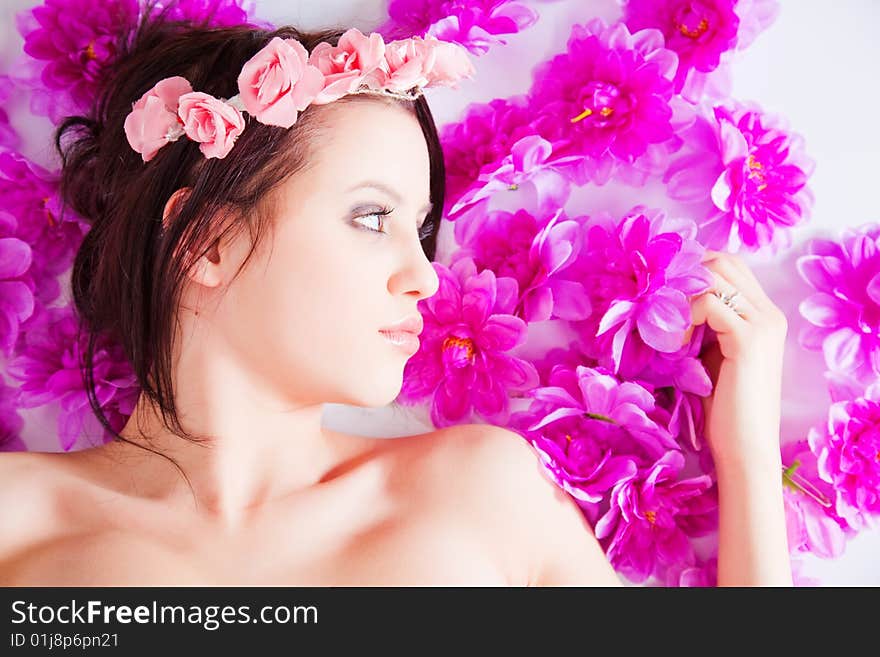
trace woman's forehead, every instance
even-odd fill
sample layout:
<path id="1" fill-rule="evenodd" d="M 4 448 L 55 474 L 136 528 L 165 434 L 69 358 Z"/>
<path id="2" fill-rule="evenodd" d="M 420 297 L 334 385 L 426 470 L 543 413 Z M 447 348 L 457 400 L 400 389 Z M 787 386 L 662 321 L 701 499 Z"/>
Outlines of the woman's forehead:
<path id="1" fill-rule="evenodd" d="M 407 109 L 383 102 L 350 103 L 329 114 L 322 136 L 318 139 L 313 152 L 315 160 L 314 174 L 337 187 L 344 181 L 346 186 L 367 179 L 376 179 L 386 182 L 398 180 L 413 184 L 428 180 L 430 163 L 427 145 L 417 117 Z"/>

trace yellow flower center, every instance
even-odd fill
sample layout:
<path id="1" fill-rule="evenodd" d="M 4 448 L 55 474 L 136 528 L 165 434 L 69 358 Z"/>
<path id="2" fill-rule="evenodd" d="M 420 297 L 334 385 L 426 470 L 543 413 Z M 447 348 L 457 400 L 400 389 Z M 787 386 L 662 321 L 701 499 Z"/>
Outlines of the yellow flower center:
<path id="1" fill-rule="evenodd" d="M 747 159 L 747 165 L 749 169 L 748 178 L 758 183 L 757 190 L 761 191 L 767 187 L 767 183 L 765 181 L 765 175 L 763 171 L 764 167 L 751 153 Z"/>
<path id="2" fill-rule="evenodd" d="M 692 30 L 684 23 L 679 23 L 678 28 L 679 32 L 684 36 L 692 38 L 698 38 L 707 31 L 709 25 L 707 19 L 702 18 L 696 28 Z"/>
<path id="3" fill-rule="evenodd" d="M 45 197 L 41 200 L 43 200 L 44 207 L 50 227 L 54 228 L 57 223 L 51 211 L 45 206 L 50 201 L 49 197 Z"/>
<path id="4" fill-rule="evenodd" d="M 451 348 L 460 347 L 466 350 L 468 359 L 472 359 L 475 353 L 473 341 L 469 338 L 461 338 L 457 336 L 451 335 L 446 337 L 443 343 L 442 348 L 444 351 Z"/>
<path id="5" fill-rule="evenodd" d="M 94 46 L 94 42 L 90 42 L 85 52 L 88 59 L 93 61 L 97 56 L 95 52 Z"/>
<path id="6" fill-rule="evenodd" d="M 652 526 L 653 525 L 654 525 L 656 521 L 656 511 L 649 510 L 645 512 L 646 517 Z"/>
<path id="7" fill-rule="evenodd" d="M 590 116 L 594 113 L 594 110 L 586 108 L 582 113 L 575 117 L 569 120 L 572 124 L 580 121 Z M 614 113 L 614 108 L 606 106 L 598 110 L 599 114 L 604 118 L 608 118 L 610 116 Z"/>

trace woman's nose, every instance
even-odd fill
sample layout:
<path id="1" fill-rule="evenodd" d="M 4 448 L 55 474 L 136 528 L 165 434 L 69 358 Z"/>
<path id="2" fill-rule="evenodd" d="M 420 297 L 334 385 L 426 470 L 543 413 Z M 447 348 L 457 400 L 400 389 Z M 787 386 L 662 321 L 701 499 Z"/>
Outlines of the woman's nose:
<path id="1" fill-rule="evenodd" d="M 389 280 L 389 290 L 393 295 L 408 294 L 414 295 L 419 299 L 431 297 L 436 293 L 439 287 L 439 278 L 431 262 L 419 246 L 418 253 L 408 258 L 403 265 Z"/>

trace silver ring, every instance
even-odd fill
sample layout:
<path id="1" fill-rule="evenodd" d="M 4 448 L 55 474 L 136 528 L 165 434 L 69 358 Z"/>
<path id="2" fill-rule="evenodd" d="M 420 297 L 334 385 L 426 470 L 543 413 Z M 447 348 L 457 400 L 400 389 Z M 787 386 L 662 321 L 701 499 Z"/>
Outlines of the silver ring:
<path id="1" fill-rule="evenodd" d="M 742 316 L 742 313 L 739 312 L 734 301 L 736 297 L 740 296 L 740 292 L 738 290 L 734 290 L 731 294 L 725 294 L 718 291 L 713 291 L 713 294 L 719 298 L 724 304 L 730 308 L 739 315 Z"/>

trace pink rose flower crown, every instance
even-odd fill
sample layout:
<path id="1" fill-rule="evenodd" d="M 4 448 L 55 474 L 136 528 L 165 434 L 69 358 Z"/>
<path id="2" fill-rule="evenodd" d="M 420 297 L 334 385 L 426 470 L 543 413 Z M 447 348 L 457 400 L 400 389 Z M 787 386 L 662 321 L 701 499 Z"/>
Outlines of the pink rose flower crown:
<path id="1" fill-rule="evenodd" d="M 430 35 L 393 41 L 386 44 L 379 33 L 366 35 L 353 27 L 340 36 L 337 45 L 321 42 L 309 53 L 299 41 L 276 37 L 245 63 L 237 79 L 239 93 L 226 100 L 193 90 L 189 81 L 179 76 L 163 78 L 134 103 L 124 122 L 124 130 L 130 145 L 147 163 L 165 145 L 183 136 L 200 143 L 200 150 L 206 158 L 225 158 L 245 126 L 244 111 L 263 124 L 289 128 L 296 122 L 299 113 L 310 105 L 326 104 L 348 94 L 377 94 L 408 100 L 418 99 L 425 87 L 446 86 L 456 88 L 460 78 L 472 78 L 475 70 L 464 48 L 456 43 L 444 41 Z"/>

